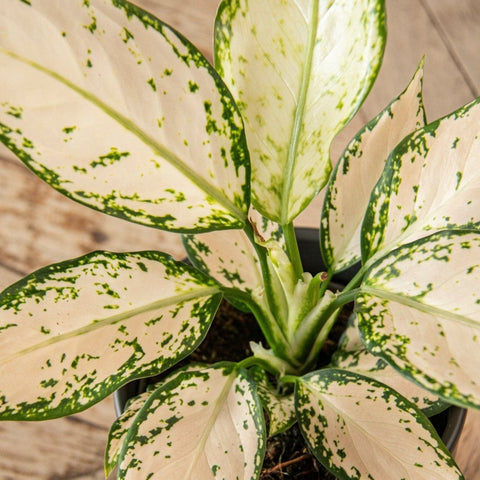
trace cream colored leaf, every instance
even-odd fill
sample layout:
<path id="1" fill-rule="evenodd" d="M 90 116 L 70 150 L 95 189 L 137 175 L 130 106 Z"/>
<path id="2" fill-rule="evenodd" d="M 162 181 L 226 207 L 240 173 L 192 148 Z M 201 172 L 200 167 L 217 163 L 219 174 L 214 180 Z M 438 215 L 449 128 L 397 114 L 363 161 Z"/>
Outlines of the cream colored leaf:
<path id="1" fill-rule="evenodd" d="M 463 476 L 427 418 L 411 403 L 394 391 L 372 379 L 340 369 L 326 369 L 306 375 L 297 381 L 296 402 L 300 427 L 310 447 L 320 461 L 340 479 L 374 479 L 463 480 Z"/>
<path id="2" fill-rule="evenodd" d="M 39 420 L 66 415 L 82 410 L 104 398 L 130 379 L 156 374 L 178 362 L 197 347 L 206 334 L 222 296 L 218 284 L 194 269 L 159 252 L 143 252 L 127 254 L 104 252 L 95 252 L 81 258 L 43 268 L 8 288 L 0 296 L 0 418 L 5 419 Z"/>
<path id="3" fill-rule="evenodd" d="M 380 64 L 384 43 L 384 15 L 383 2 L 376 0 L 304 0 L 290 1 L 268 0 L 260 2 L 251 0 L 232 1 L 224 0 L 220 6 L 215 29 L 216 66 L 236 98 L 244 120 L 252 164 L 252 191 L 254 205 L 263 215 L 283 225 L 290 223 L 306 206 L 325 184 L 330 172 L 330 145 L 334 137 L 357 110 L 371 87 Z"/>
<path id="4" fill-rule="evenodd" d="M 480 234 L 466 231 L 447 232 L 435 234 L 395 250 L 374 265 L 367 274 L 361 286 L 356 303 L 360 329 L 367 347 L 374 354 L 384 358 L 399 371 L 427 389 L 448 401 L 480 409 Z"/>
<path id="5" fill-rule="evenodd" d="M 381 175 L 388 157 L 393 148 L 406 136 L 425 124 L 425 118 L 422 97 L 423 62 L 405 91 L 357 134 L 344 151 L 333 172 L 327 188 L 322 217 L 321 241 L 323 257 L 332 271 L 343 270 L 361 259 L 360 237 L 362 223 L 372 190 Z"/>
<path id="6" fill-rule="evenodd" d="M 332 359 L 332 366 L 347 370 L 353 371 L 357 373 L 374 379 L 386 385 L 399 393 L 420 408 L 428 417 L 444 409 L 447 405 L 439 400 L 438 396 L 434 395 L 402 375 L 393 368 L 383 359 L 368 352 L 364 346 L 359 333 L 357 319 L 348 326 L 343 337 L 343 341 L 335 352 Z"/>
<path id="7" fill-rule="evenodd" d="M 253 384 L 242 370 L 238 370 L 234 364 L 223 363 L 195 371 L 183 372 L 153 392 L 138 414 L 129 432 L 119 462 L 118 479 L 148 478 L 152 480 L 174 478 L 179 480 L 204 479 L 228 480 L 233 479 L 250 480 L 258 477 L 263 460 L 265 437 L 263 415 Z"/>
<path id="8" fill-rule="evenodd" d="M 249 164 L 241 118 L 229 93 L 214 70 L 195 47 L 169 27 L 125 0 L 48 0 L 15 1 L 0 0 L 0 136 L 3 142 L 40 177 L 61 192 L 77 201 L 109 214 L 154 227 L 183 232 L 207 231 L 216 228 L 241 228 L 246 221 L 249 204 L 248 174 Z"/>
<path id="9" fill-rule="evenodd" d="M 389 251 L 396 247 L 445 229 L 480 229 L 480 170 L 477 165 L 480 154 L 480 98 L 470 104 L 457 110 L 449 116 L 425 126 L 406 138 L 396 147 L 388 161 L 381 179 L 374 189 L 362 228 L 362 255 L 364 262 L 372 257 L 379 258 Z"/>

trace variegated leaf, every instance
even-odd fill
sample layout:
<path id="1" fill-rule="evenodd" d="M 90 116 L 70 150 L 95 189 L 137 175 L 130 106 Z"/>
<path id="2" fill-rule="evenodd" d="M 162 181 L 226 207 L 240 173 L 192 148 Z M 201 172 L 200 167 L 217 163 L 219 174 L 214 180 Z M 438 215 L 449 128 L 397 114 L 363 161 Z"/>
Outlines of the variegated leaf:
<path id="1" fill-rule="evenodd" d="M 189 259 L 196 267 L 214 278 L 225 286 L 245 291 L 252 291 L 259 287 L 262 283 L 261 273 L 256 254 L 248 238 L 242 230 L 234 231 L 216 231 L 202 234 L 182 236 L 183 243 Z"/>
<path id="2" fill-rule="evenodd" d="M 347 325 L 340 338 L 338 344 L 337 350 L 348 353 L 363 349 L 364 347 L 363 341 L 362 341 L 358 327 L 358 319 L 355 312 L 350 315 L 348 320 Z"/>
<path id="3" fill-rule="evenodd" d="M 382 177 L 373 192 L 362 227 L 362 256 L 365 261 L 374 255 L 378 258 L 393 248 L 443 229 L 468 228 L 480 228 L 480 170 L 478 160 L 480 156 L 480 98 L 442 119 L 426 126 L 406 138 L 396 147 L 388 161 Z"/>
<path id="4" fill-rule="evenodd" d="M 115 421 L 111 426 L 105 451 L 105 478 L 107 478 L 117 465 L 118 460 L 125 440 L 131 427 L 133 424 L 137 415 L 146 402 L 150 395 L 150 392 L 144 392 L 133 399 L 129 402 L 125 410 Z"/>
<path id="5" fill-rule="evenodd" d="M 245 121 L 248 142 L 252 160 L 252 190 L 254 206 L 265 216 L 283 225 L 290 223 L 306 206 L 327 181 L 331 169 L 329 150 L 334 137 L 356 111 L 372 85 L 382 57 L 384 42 L 384 9 L 382 0 L 314 0 L 286 1 L 270 0 L 259 2 L 248 0 L 235 1 L 223 0 L 217 16 L 215 34 L 215 58 L 217 68 L 235 96 Z"/>
<path id="6" fill-rule="evenodd" d="M 105 477 L 107 477 L 116 467 L 125 441 L 129 431 L 135 421 L 137 415 L 145 404 L 152 392 L 161 386 L 174 379 L 183 372 L 199 370 L 204 367 L 196 364 L 192 364 L 177 370 L 167 376 L 163 380 L 149 386 L 146 391 L 131 399 L 127 403 L 125 409 L 122 413 L 115 421 L 110 428 L 107 445 L 105 451 Z"/>
<path id="7" fill-rule="evenodd" d="M 480 409 L 480 233 L 464 231 L 438 233 L 397 249 L 375 264 L 366 275 L 356 302 L 360 328 L 367 347 L 371 352 L 384 358 L 398 370 L 418 383 L 448 401 Z"/>
<path id="8" fill-rule="evenodd" d="M 323 465 L 341 479 L 375 479 L 456 480 L 464 479 L 451 456 L 425 415 L 406 399 L 393 390 L 374 380 L 355 373 L 337 369 L 326 369 L 309 374 L 299 379 L 296 390 L 296 403 L 300 427 L 309 446 Z"/>
<path id="9" fill-rule="evenodd" d="M 268 433 L 270 437 L 285 431 L 297 422 L 296 415 L 293 392 L 287 394 L 283 393 L 272 385 L 269 380 L 265 371 L 260 368 L 250 369 L 250 374 L 257 384 L 258 394 L 261 401 L 268 414 L 269 423 L 268 426 Z"/>
<path id="10" fill-rule="evenodd" d="M 194 350 L 205 336 L 221 298 L 218 284 L 194 269 L 157 252 L 144 252 L 125 254 L 95 252 L 84 257 L 43 268 L 5 290 L 0 297 L 0 418 L 5 419 L 45 419 L 73 413 L 84 409 L 103 398 L 130 379 L 153 374 L 173 365 Z"/>
<path id="11" fill-rule="evenodd" d="M 229 480 L 233 479 L 252 480 L 259 477 L 265 446 L 265 429 L 262 410 L 252 382 L 244 371 L 232 364 L 222 363 L 196 371 L 184 372 L 154 391 L 141 409 L 129 431 L 119 462 L 118 478 L 167 479 L 189 480 L 193 478 L 204 479 Z"/>
<path id="12" fill-rule="evenodd" d="M 443 402 L 435 395 L 422 388 L 400 374 L 383 359 L 368 352 L 361 341 L 358 326 L 358 322 L 355 320 L 349 325 L 344 334 L 343 341 L 335 352 L 332 358 L 332 366 L 351 371 L 374 379 L 386 385 L 396 391 L 416 405 L 419 408 L 428 416 L 433 415 L 445 409 L 448 405 Z M 352 345 L 358 345 L 352 349 Z"/>
<path id="13" fill-rule="evenodd" d="M 242 230 L 236 231 L 216 231 L 203 234 L 191 235 L 183 235 L 183 243 L 190 261 L 198 268 L 214 278 L 224 286 L 250 292 L 262 287 L 263 283 L 261 268 L 254 248 L 246 233 Z M 283 238 L 281 226 L 266 219 L 254 211 L 250 211 L 249 217 L 256 235 L 259 241 L 265 242 L 271 239 L 282 242 Z"/>
<path id="14" fill-rule="evenodd" d="M 321 236 L 322 256 L 332 271 L 342 270 L 359 261 L 361 256 L 360 241 L 361 226 L 372 190 L 380 176 L 391 151 L 404 137 L 425 124 L 425 115 L 422 98 L 423 61 L 406 90 L 375 118 L 360 130 L 344 151 L 332 174 L 326 191 L 321 224 Z"/>
<path id="15" fill-rule="evenodd" d="M 61 192 L 78 201 L 103 212 L 143 224 L 175 231 L 204 231 L 216 228 L 240 228 L 245 223 L 249 204 L 249 163 L 242 122 L 233 100 L 221 80 L 199 51 L 165 24 L 124 0 L 50 0 L 1 0 L 0 45 L 0 140 L 39 176 Z"/>

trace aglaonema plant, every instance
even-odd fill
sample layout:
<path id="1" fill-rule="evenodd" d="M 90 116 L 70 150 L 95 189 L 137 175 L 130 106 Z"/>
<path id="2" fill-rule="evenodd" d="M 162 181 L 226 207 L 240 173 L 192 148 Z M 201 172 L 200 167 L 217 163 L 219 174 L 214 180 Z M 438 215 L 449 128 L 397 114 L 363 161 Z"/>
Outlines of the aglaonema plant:
<path id="1" fill-rule="evenodd" d="M 455 479 L 464 478 L 427 417 L 451 404 L 480 409 L 480 138 L 479 99 L 438 121 L 427 124 L 422 99 L 422 64 L 403 93 L 354 137 L 332 170 L 330 156 L 331 141 L 358 109 L 372 85 L 381 62 L 385 40 L 385 14 L 382 0 L 222 0 L 215 23 L 215 69 L 184 36 L 126 0 L 0 0 L 0 131 L 2 142 L 42 179 L 72 199 L 110 215 L 182 234 L 190 265 L 155 251 L 120 253 L 100 251 L 40 269 L 6 289 L 0 296 L 0 417 L 5 420 L 45 420 L 82 411 L 131 380 L 170 370 L 164 379 L 132 401 L 112 427 L 106 451 L 106 475 L 116 468 L 119 479 L 254 479 L 260 476 L 267 435 L 276 435 L 297 422 L 308 446 L 323 465 L 341 479 Z M 194 351 L 206 336 L 222 297 L 255 316 L 267 341 L 251 345 L 252 355 L 237 363 L 174 365 Z M 325 272 L 304 273 L 292 222 L 322 188 L 325 194 L 319 241 Z M 343 307 L 352 303 L 354 312 L 330 365 L 318 365 L 317 357 Z M 328 288 L 334 274 L 358 264 L 359 271 L 340 292 Z"/>

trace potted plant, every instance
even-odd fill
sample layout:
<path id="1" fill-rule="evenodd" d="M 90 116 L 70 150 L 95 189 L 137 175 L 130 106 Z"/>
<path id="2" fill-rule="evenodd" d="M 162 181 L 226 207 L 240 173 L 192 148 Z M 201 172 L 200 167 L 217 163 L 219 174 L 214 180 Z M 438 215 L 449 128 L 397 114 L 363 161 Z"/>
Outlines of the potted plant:
<path id="1" fill-rule="evenodd" d="M 182 234 L 191 266 L 156 251 L 121 253 L 99 251 L 38 270 L 0 293 L 0 417 L 5 420 L 44 420 L 82 411 L 133 379 L 170 371 L 159 383 L 133 400 L 111 429 L 106 456 L 106 473 L 118 466 L 118 478 L 259 478 L 267 437 L 297 424 L 314 455 L 339 478 L 464 478 L 427 417 L 451 404 L 479 409 L 480 251 L 480 182 L 477 165 L 480 108 L 478 100 L 435 122 L 427 123 L 422 101 L 422 63 L 404 92 L 354 137 L 332 170 L 329 149 L 333 138 L 355 113 L 371 87 L 380 64 L 385 40 L 384 4 L 381 0 L 321 0 L 308 2 L 222 1 L 215 24 L 215 69 L 188 40 L 153 16 L 124 0 L 1 0 L 0 35 L 0 139 L 36 174 L 65 195 L 88 206 L 120 218 Z M 195 350 L 206 335 L 222 298 L 255 316 L 267 343 L 251 343 L 252 355 L 238 362 L 175 366 Z M 293 221 L 323 187 L 325 195 L 319 241 L 326 271 L 311 274 L 303 270 Z M 354 312 L 330 365 L 317 365 L 317 357 L 343 307 L 351 303 Z M 358 271 L 342 290 L 328 289 L 333 275 L 359 262 Z"/>

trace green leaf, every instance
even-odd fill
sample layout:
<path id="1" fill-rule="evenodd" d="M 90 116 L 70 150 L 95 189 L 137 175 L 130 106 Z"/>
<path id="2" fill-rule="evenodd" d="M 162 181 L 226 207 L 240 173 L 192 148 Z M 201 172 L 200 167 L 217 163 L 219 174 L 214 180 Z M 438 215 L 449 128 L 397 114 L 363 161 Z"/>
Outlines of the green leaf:
<path id="1" fill-rule="evenodd" d="M 262 285 L 261 269 L 254 249 L 245 233 L 239 229 L 235 231 L 218 231 L 194 235 L 183 235 L 182 240 L 190 261 L 198 268 L 212 277 L 224 286 L 250 292 L 258 288 Z"/>
<path id="2" fill-rule="evenodd" d="M 423 60 L 406 90 L 394 100 L 375 118 L 361 129 L 346 148 L 334 169 L 327 188 L 323 209 L 321 227 L 321 236 L 322 256 L 332 271 L 340 271 L 361 260 L 360 237 L 362 223 L 372 190 L 381 175 L 390 152 L 404 137 L 425 124 L 425 115 L 422 98 Z"/>
<path id="3" fill-rule="evenodd" d="M 198 268 L 214 278 L 224 286 L 251 293 L 253 291 L 263 286 L 262 274 L 257 254 L 251 241 L 244 230 L 236 231 L 217 231 L 194 235 L 183 235 L 182 239 L 190 261 Z M 264 218 L 252 209 L 249 213 L 249 219 L 258 241 L 263 243 L 274 240 L 279 242 L 283 241 L 282 230 L 279 225 Z"/>
<path id="4" fill-rule="evenodd" d="M 190 364 L 172 373 L 162 380 L 154 384 L 150 385 L 146 391 L 129 400 L 124 411 L 115 421 L 110 428 L 107 445 L 105 451 L 105 477 L 108 477 L 117 465 L 125 441 L 130 430 L 136 419 L 137 415 L 141 410 L 150 396 L 152 392 L 161 386 L 174 379 L 183 372 L 188 371 L 200 370 L 203 367 L 196 364 Z"/>
<path id="5" fill-rule="evenodd" d="M 229 363 L 223 363 L 195 371 L 185 371 L 153 391 L 136 417 L 130 429 L 119 460 L 118 478 L 163 479 L 175 478 L 184 479 L 196 478 L 207 479 L 258 479 L 262 465 L 265 446 L 265 429 L 262 409 L 255 391 L 255 386 L 244 371 Z"/>
<path id="6" fill-rule="evenodd" d="M 372 266 L 361 285 L 356 304 L 362 336 L 369 351 L 382 357 L 404 375 L 450 402 L 480 409 L 480 291 L 480 233 L 461 231 L 441 232 L 396 249 Z"/>
<path id="7" fill-rule="evenodd" d="M 215 64 L 237 100 L 245 125 L 252 162 L 252 192 L 254 205 L 263 215 L 283 225 L 289 224 L 306 206 L 326 183 L 331 169 L 329 150 L 333 138 L 357 110 L 370 89 L 380 64 L 385 40 L 383 0 L 317 0 L 298 2 L 271 0 L 259 2 L 247 0 L 223 0 L 217 15 L 215 33 Z"/>
<path id="8" fill-rule="evenodd" d="M 241 118 L 230 94 L 214 70 L 196 48 L 165 24 L 125 0 L 51 1 L 11 1 L 0 18 L 0 140 L 41 178 L 61 192 L 77 201 L 106 213 L 146 225 L 181 232 L 197 232 L 220 228 L 241 228 L 246 220 L 249 203 L 249 162 Z"/>
<path id="9" fill-rule="evenodd" d="M 151 393 L 147 391 L 137 396 L 129 402 L 125 410 L 115 421 L 111 426 L 105 451 L 105 479 L 109 476 L 116 467 L 125 440 L 132 425 L 137 415 L 149 397 Z"/>
<path id="10" fill-rule="evenodd" d="M 249 372 L 257 385 L 258 395 L 264 407 L 268 413 L 269 425 L 268 423 L 269 437 L 271 437 L 287 430 L 297 422 L 296 416 L 293 392 L 288 394 L 282 393 L 279 389 L 274 387 L 270 382 L 266 373 L 262 368 L 253 368 Z"/>
<path id="11" fill-rule="evenodd" d="M 80 258 L 43 268 L 13 285 L 0 294 L 0 374 L 2 381 L 0 388 L 0 418 L 5 419 L 47 419 L 69 414 L 82 410 L 105 397 L 130 379 L 155 374 L 175 364 L 194 350 L 204 338 L 221 299 L 220 286 L 191 267 L 158 252 L 144 252 L 125 254 L 95 252 Z"/>
<path id="12" fill-rule="evenodd" d="M 372 355 L 363 345 L 358 328 L 358 322 L 356 318 L 349 324 L 342 337 L 342 341 L 332 357 L 332 366 L 343 369 L 355 372 L 359 374 L 376 380 L 386 385 L 399 393 L 413 403 L 428 416 L 434 415 L 445 409 L 449 405 L 444 402 L 439 400 L 438 396 L 434 395 L 405 377 L 398 372 L 380 357 Z"/>
<path id="13" fill-rule="evenodd" d="M 428 420 L 415 406 L 395 391 L 376 381 L 355 373 L 337 369 L 326 369 L 309 374 L 299 379 L 296 390 L 296 405 L 301 430 L 309 446 L 321 463 L 341 479 L 390 479 L 441 480 L 464 479 L 453 459 Z"/>
<path id="14" fill-rule="evenodd" d="M 480 225 L 480 170 L 478 166 L 478 158 L 480 154 L 480 98 L 444 118 L 419 129 L 400 143 L 391 154 L 382 177 L 373 192 L 362 227 L 362 257 L 364 261 L 374 256 L 376 260 L 394 248 L 443 229 L 478 229 Z"/>

